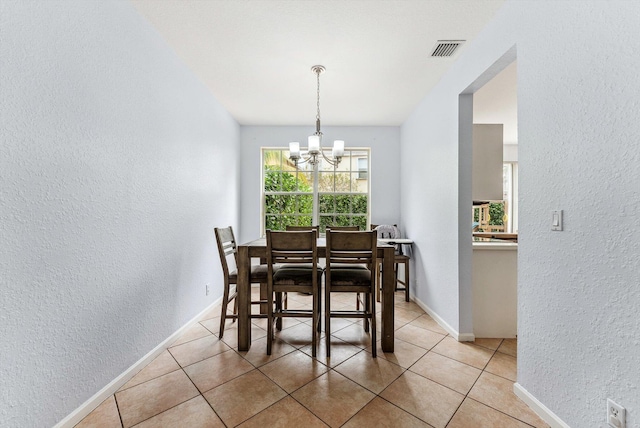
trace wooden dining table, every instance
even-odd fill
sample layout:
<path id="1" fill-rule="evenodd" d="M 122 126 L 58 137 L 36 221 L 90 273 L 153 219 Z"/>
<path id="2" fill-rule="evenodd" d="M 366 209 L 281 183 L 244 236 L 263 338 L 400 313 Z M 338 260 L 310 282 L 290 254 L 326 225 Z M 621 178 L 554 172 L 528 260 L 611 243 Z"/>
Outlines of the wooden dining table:
<path id="1" fill-rule="evenodd" d="M 238 351 L 249 351 L 251 344 L 251 322 L 250 318 L 251 308 L 251 292 L 249 279 L 251 262 L 252 258 L 266 258 L 266 238 L 260 238 L 237 246 L 237 266 L 238 276 L 237 280 L 238 326 Z M 394 270 L 395 246 L 382 242 L 378 242 L 378 258 L 382 263 L 383 270 L 382 281 L 382 290 L 381 345 L 383 352 L 394 352 L 394 301 L 395 279 Z M 326 258 L 326 238 L 318 238 L 317 247 L 319 258 Z"/>

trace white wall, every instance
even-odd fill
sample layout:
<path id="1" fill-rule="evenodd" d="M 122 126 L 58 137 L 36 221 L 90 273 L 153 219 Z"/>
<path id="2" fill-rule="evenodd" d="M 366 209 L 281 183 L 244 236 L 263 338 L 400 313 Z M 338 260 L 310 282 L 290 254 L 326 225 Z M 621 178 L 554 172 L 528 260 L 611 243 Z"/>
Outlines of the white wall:
<path id="1" fill-rule="evenodd" d="M 416 241 L 417 296 L 449 323 L 465 329 L 463 310 L 459 309 L 457 289 L 466 290 L 466 284 L 457 283 L 471 266 L 457 264 L 459 245 L 458 224 L 459 196 L 470 183 L 467 170 L 459 168 L 458 152 L 467 150 L 458 141 L 458 96 L 512 47 L 517 45 L 520 194 L 518 317 L 518 384 L 573 428 L 604 426 L 607 396 L 627 408 L 627 427 L 640 427 L 640 318 L 636 315 L 640 304 L 640 231 L 637 220 L 640 209 L 640 148 L 636 141 L 640 131 L 637 104 L 640 94 L 637 71 L 640 66 L 637 18 L 640 14 L 640 4 L 628 1 L 509 1 L 460 57 L 436 88 L 425 98 L 402 128 L 402 216 L 408 232 Z M 565 231 L 550 231 L 550 210 L 564 209 Z"/>
<path id="2" fill-rule="evenodd" d="M 322 128 L 323 136 L 323 146 L 330 147 L 335 139 L 345 140 L 345 147 L 371 147 L 371 201 L 372 223 L 383 224 L 400 224 L 400 194 L 399 190 L 400 176 L 399 150 L 400 134 L 399 127 L 334 127 L 328 126 Z M 306 138 L 316 130 L 313 126 L 241 126 L 241 185 L 240 240 L 244 241 L 256 238 L 260 235 L 261 215 L 260 197 L 261 187 L 261 178 L 260 151 L 261 147 L 288 147 L 289 141 L 299 141 L 306 147 Z"/>
<path id="3" fill-rule="evenodd" d="M 2 350 L 0 360 L 0 425 L 9 427 L 52 426 L 93 395 L 221 295 L 221 275 L 213 231 L 215 225 L 237 224 L 239 167 L 238 154 L 239 126 L 127 2 L 100 1 L 34 2 L 0 1 L 0 89 L 0 309 Z M 212 293 L 205 298 L 205 283 L 212 283 Z"/>

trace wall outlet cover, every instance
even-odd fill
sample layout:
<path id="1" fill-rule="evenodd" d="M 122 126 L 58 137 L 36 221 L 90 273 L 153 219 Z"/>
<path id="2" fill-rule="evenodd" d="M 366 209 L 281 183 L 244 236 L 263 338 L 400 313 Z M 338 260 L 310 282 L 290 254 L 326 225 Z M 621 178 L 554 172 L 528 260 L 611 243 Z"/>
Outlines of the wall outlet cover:
<path id="1" fill-rule="evenodd" d="M 612 399 L 607 399 L 607 422 L 609 426 L 616 428 L 626 428 L 625 415 L 625 408 L 616 403 Z"/>

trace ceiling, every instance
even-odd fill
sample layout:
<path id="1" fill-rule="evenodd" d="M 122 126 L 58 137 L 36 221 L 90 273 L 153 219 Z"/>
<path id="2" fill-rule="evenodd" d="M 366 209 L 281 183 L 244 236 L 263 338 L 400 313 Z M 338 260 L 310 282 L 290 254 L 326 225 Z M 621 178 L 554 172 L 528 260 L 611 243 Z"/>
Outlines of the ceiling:
<path id="1" fill-rule="evenodd" d="M 316 113 L 316 76 L 310 69 L 315 64 L 325 65 L 327 71 L 320 76 L 322 125 L 377 126 L 397 126 L 402 124 L 418 103 L 439 80 L 460 53 L 489 21 L 502 4 L 504 0 L 347 0 L 286 1 L 282 0 L 131 0 L 137 10 L 148 19 L 166 41 L 241 125 L 313 125 Z M 438 40 L 467 40 L 452 58 L 431 58 L 431 53 Z"/>

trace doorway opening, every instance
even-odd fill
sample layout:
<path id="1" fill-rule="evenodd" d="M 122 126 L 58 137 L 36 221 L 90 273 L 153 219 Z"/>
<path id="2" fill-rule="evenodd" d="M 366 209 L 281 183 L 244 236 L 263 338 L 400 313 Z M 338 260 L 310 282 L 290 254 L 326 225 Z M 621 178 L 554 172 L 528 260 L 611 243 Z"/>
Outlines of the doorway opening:
<path id="1" fill-rule="evenodd" d="M 459 133 L 460 163 L 459 182 L 460 314 L 462 340 L 473 340 L 477 338 L 515 338 L 517 334 L 517 239 L 518 224 L 517 75 L 516 50 L 515 45 L 474 81 L 459 97 Z"/>

